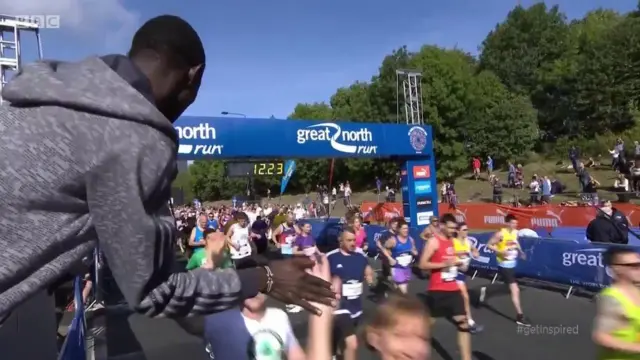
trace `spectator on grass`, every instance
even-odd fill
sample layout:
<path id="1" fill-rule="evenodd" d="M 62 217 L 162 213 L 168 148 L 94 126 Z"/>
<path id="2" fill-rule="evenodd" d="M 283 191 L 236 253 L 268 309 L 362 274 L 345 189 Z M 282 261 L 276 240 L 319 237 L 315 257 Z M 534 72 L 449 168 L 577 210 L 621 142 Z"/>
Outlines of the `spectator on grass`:
<path id="1" fill-rule="evenodd" d="M 635 192 L 639 192 L 640 190 L 640 159 L 638 159 L 633 161 L 633 164 L 630 169 L 631 186 L 630 189 Z"/>
<path id="2" fill-rule="evenodd" d="M 455 209 L 457 205 L 457 196 L 454 185 L 453 183 L 447 183 L 447 196 L 450 210 L 451 209 Z"/>
<path id="3" fill-rule="evenodd" d="M 590 179 L 590 175 L 586 169 L 585 168 L 583 163 L 582 162 L 578 162 L 576 176 L 578 179 L 581 194 L 582 193 L 584 193 L 589 183 Z"/>
<path id="4" fill-rule="evenodd" d="M 391 188 L 388 186 L 386 186 L 386 193 L 387 193 L 386 197 L 386 201 L 389 202 L 395 202 L 395 190 Z"/>
<path id="5" fill-rule="evenodd" d="M 612 157 L 612 168 L 616 171 L 621 171 L 622 166 L 625 162 L 624 149 L 624 144 L 621 138 L 617 138 L 613 150 L 609 151 Z"/>
<path id="6" fill-rule="evenodd" d="M 493 202 L 497 204 L 502 204 L 502 197 L 503 193 L 502 184 L 499 178 L 498 177 L 494 177 L 492 181 L 493 193 Z"/>
<path id="7" fill-rule="evenodd" d="M 488 180 L 490 182 L 491 182 L 494 176 L 493 173 L 494 164 L 493 160 L 491 156 L 487 156 L 486 165 Z"/>
<path id="8" fill-rule="evenodd" d="M 443 204 L 444 203 L 448 203 L 449 202 L 448 195 L 448 191 L 447 193 L 448 187 L 448 182 L 443 182 L 443 183 L 440 191 Z"/>
<path id="9" fill-rule="evenodd" d="M 598 197 L 597 190 L 601 185 L 596 179 L 590 176 L 587 184 L 584 190 L 583 200 L 587 201 L 589 205 L 594 205 L 598 203 L 599 202 Z"/>
<path id="10" fill-rule="evenodd" d="M 571 162 L 574 172 L 578 171 L 579 156 L 579 152 L 576 146 L 572 145 L 569 150 L 569 158 Z"/>
<path id="11" fill-rule="evenodd" d="M 593 157 L 589 157 L 584 167 L 589 168 L 594 168 L 600 165 L 599 163 L 595 161 Z"/>
<path id="12" fill-rule="evenodd" d="M 545 175 L 542 179 L 541 184 L 541 203 L 546 204 L 550 203 L 550 201 L 552 194 L 552 183 L 549 177 Z"/>
<path id="13" fill-rule="evenodd" d="M 618 174 L 613 186 L 613 191 L 617 193 L 619 201 L 624 203 L 629 202 L 630 195 L 629 192 L 630 189 L 629 184 L 629 180 L 622 174 Z"/>
<path id="14" fill-rule="evenodd" d="M 507 187 L 511 188 L 515 187 L 516 179 L 516 169 L 515 165 L 511 162 L 509 162 L 508 165 L 507 185 Z"/>
<path id="15" fill-rule="evenodd" d="M 540 201 L 540 193 L 541 185 L 539 181 L 538 182 L 538 177 L 535 173 L 532 177 L 530 184 L 529 182 L 530 200 L 530 204 L 533 205 L 538 204 Z"/>
<path id="16" fill-rule="evenodd" d="M 524 175 L 523 166 L 520 164 L 519 163 L 516 167 L 516 175 L 515 186 L 521 189 L 525 188 L 524 187 Z"/>
<path id="17" fill-rule="evenodd" d="M 481 168 L 481 161 L 479 157 L 473 157 L 472 162 L 472 166 L 473 176 L 476 181 L 479 179 Z"/>

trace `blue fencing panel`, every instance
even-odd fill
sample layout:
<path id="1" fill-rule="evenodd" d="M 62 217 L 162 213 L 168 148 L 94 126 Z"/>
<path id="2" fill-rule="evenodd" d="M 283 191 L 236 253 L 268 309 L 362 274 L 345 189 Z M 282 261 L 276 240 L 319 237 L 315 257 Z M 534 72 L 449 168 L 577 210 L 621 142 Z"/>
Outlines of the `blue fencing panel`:
<path id="1" fill-rule="evenodd" d="M 611 244 L 580 243 L 575 240 L 568 240 L 541 238 L 524 238 L 518 239 L 527 259 L 520 259 L 516 268 L 517 275 L 523 277 L 570 286 L 575 286 L 590 289 L 598 289 L 608 286 L 611 282 L 611 276 L 609 271 L 603 264 L 602 255 Z M 479 257 L 471 261 L 470 268 L 497 271 L 496 254 L 485 246 L 492 234 L 476 234 L 473 238 L 480 253 Z M 634 250 L 640 252 L 640 246 L 629 246 Z"/>
<path id="2" fill-rule="evenodd" d="M 59 360 L 86 360 L 86 325 L 82 294 L 82 278 L 78 276 L 74 282 L 74 291 L 75 313 L 66 338 L 60 353 Z"/>

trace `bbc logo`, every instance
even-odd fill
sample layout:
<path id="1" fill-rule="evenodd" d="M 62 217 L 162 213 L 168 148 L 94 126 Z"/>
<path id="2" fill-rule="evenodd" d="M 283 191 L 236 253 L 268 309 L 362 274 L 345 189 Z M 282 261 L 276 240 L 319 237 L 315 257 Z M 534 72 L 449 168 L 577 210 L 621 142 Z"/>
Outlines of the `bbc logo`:
<path id="1" fill-rule="evenodd" d="M 19 15 L 15 17 L 17 21 L 25 22 L 35 24 L 37 24 L 39 28 L 44 29 L 56 29 L 60 28 L 60 15 Z"/>

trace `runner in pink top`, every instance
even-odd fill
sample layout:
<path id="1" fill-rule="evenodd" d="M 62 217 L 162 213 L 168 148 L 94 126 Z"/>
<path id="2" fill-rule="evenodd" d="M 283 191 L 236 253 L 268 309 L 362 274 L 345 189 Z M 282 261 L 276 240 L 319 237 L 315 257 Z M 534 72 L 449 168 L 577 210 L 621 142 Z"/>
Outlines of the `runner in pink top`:
<path id="1" fill-rule="evenodd" d="M 355 231 L 356 239 L 356 244 L 357 248 L 362 250 L 365 254 L 368 249 L 368 244 L 365 230 L 362 224 L 362 220 L 358 217 L 353 218 L 353 227 Z"/>

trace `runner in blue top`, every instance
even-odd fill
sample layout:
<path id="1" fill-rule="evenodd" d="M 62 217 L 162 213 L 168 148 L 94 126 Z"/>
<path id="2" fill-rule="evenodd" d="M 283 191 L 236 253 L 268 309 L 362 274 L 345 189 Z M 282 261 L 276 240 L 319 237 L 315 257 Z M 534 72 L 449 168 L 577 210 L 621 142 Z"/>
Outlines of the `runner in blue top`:
<path id="1" fill-rule="evenodd" d="M 196 225 L 193 229 L 190 236 L 188 243 L 189 247 L 192 249 L 193 253 L 200 251 L 204 249 L 205 244 L 203 240 L 204 236 L 204 232 L 207 228 L 208 219 L 207 219 L 206 215 L 199 215 Z"/>
<path id="2" fill-rule="evenodd" d="M 409 234 L 409 226 L 406 222 L 401 221 L 398 226 L 398 233 L 394 236 L 389 238 L 384 244 L 386 250 L 385 254 L 388 258 L 389 262 L 392 267 L 391 272 L 392 280 L 400 291 L 405 294 L 408 292 L 408 283 L 411 279 L 412 275 L 411 265 L 414 258 L 418 256 L 417 250 L 414 241 Z"/>
<path id="3" fill-rule="evenodd" d="M 356 237 L 354 228 L 346 227 L 340 235 L 340 248 L 327 253 L 327 257 L 332 276 L 340 278 L 342 284 L 340 304 L 334 312 L 334 338 L 340 343 L 336 344 L 337 350 L 344 359 L 356 359 L 358 343 L 356 333 L 359 318 L 362 314 L 363 279 L 370 285 L 373 283 L 373 273 L 369 265 L 366 255 L 356 251 Z"/>
<path id="4" fill-rule="evenodd" d="M 207 227 L 210 229 L 217 230 L 219 229 L 219 225 L 218 221 L 213 213 L 210 213 L 208 219 Z"/>

